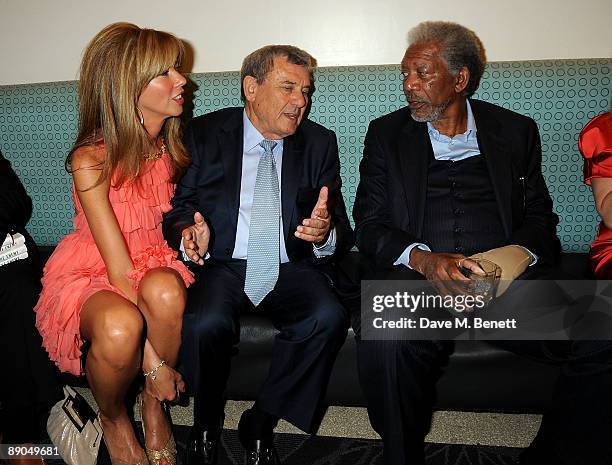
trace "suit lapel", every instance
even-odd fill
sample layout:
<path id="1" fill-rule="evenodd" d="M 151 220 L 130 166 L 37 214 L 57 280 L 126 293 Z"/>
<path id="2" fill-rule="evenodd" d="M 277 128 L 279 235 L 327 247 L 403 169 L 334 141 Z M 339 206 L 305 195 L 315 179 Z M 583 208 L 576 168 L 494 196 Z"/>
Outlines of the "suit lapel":
<path id="1" fill-rule="evenodd" d="M 428 162 L 432 151 L 426 125 L 416 123 L 411 119 L 403 126 L 398 142 L 397 152 L 407 207 L 408 214 L 416 216 L 410 219 L 415 228 L 412 232 L 419 237 L 422 233 L 426 195 Z"/>
<path id="2" fill-rule="evenodd" d="M 243 152 L 243 134 L 242 111 L 238 111 L 227 120 L 219 134 L 219 143 L 224 171 L 224 175 L 227 203 L 227 208 L 230 215 L 232 228 L 236 232 L 239 210 L 242 162 Z"/>
<path id="3" fill-rule="evenodd" d="M 291 222 L 296 203 L 297 191 L 303 165 L 303 147 L 299 133 L 294 134 L 296 135 L 285 138 L 283 142 L 283 149 L 281 179 L 281 201 L 284 235 L 286 245 L 289 239 L 289 234 L 294 234 L 291 230 Z"/>
<path id="4" fill-rule="evenodd" d="M 512 144 L 503 137 L 503 129 L 498 121 L 481 107 L 477 101 L 470 100 L 471 106 L 477 129 L 477 138 L 479 149 L 485 159 L 499 209 L 502 222 L 506 235 L 510 235 L 512 225 L 511 202 L 511 184 L 512 176 L 511 155 L 508 151 Z"/>

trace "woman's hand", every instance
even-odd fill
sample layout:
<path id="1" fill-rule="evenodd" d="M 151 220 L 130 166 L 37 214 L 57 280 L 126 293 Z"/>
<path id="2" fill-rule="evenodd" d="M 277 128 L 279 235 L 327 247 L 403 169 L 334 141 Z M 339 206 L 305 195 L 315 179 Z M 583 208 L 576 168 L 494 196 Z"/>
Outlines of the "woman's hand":
<path id="1" fill-rule="evenodd" d="M 147 394 L 155 398 L 159 401 L 174 401 L 178 400 L 180 393 L 185 391 L 185 384 L 180 373 L 168 365 L 164 364 L 157 371 L 154 379 L 150 376 L 145 377 L 145 390 Z"/>
<path id="2" fill-rule="evenodd" d="M 596 208 L 604 223 L 608 229 L 612 229 L 612 178 L 591 178 L 591 185 L 595 201 Z"/>

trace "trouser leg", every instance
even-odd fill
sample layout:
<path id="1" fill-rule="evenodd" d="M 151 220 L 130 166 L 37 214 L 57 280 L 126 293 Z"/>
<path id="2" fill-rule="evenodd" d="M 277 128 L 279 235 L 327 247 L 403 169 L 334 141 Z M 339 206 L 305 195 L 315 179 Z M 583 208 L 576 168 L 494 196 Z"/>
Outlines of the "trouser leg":
<path id="1" fill-rule="evenodd" d="M 357 339 L 359 377 L 368 405 L 368 413 L 372 426 L 383 439 L 384 447 L 384 465 L 424 464 L 424 439 L 430 428 L 432 410 L 435 399 L 435 383 L 438 377 L 441 352 L 440 344 L 430 341 L 369 341 Z"/>
<path id="2" fill-rule="evenodd" d="M 384 446 L 383 453 L 383 464 L 388 465 L 405 465 L 424 464 L 424 439 L 430 428 L 432 411 L 435 398 L 435 385 L 440 373 L 440 367 L 446 355 L 444 343 L 437 341 L 379 340 L 366 340 L 361 337 L 361 316 L 359 308 L 353 308 L 352 323 L 356 334 L 358 371 L 361 386 L 367 401 L 369 418 L 372 426 L 382 438 Z M 423 276 L 402 266 L 384 270 L 377 270 L 367 277 L 372 280 L 422 280 Z"/>
<path id="3" fill-rule="evenodd" d="M 203 430 L 218 429 L 223 416 L 224 401 L 223 397 L 230 370 L 230 363 L 233 346 L 239 342 L 239 316 L 242 309 L 247 305 L 246 298 L 241 291 L 243 283 L 239 275 L 229 267 L 222 264 L 206 263 L 206 267 L 198 277 L 195 284 L 188 290 L 188 299 L 183 322 L 181 354 L 181 367 L 186 377 L 190 390 L 194 395 L 194 426 Z"/>
<path id="4" fill-rule="evenodd" d="M 347 313 L 334 293 L 326 277 L 313 267 L 309 265 L 287 263 L 281 265 L 278 282 L 275 288 L 262 303 L 262 309 L 280 332 L 275 338 L 269 373 L 257 399 L 258 407 L 275 416 L 285 419 L 305 431 L 311 431 L 316 421 L 332 368 L 338 352 L 345 340 L 348 327 L 348 318 Z"/>

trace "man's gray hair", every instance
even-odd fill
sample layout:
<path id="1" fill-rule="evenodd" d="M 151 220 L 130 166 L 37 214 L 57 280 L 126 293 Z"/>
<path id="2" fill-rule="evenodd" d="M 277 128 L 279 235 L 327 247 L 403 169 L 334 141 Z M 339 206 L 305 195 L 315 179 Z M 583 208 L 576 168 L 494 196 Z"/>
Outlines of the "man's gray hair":
<path id="1" fill-rule="evenodd" d="M 267 73 L 273 69 L 273 62 L 276 57 L 285 57 L 289 63 L 306 67 L 309 73 L 311 85 L 314 85 L 314 73 L 317 66 L 317 60 L 305 51 L 294 46 L 288 45 L 268 45 L 257 50 L 248 55 L 243 61 L 241 69 L 241 99 L 245 101 L 244 91 L 242 85 L 246 76 L 253 76 L 260 85 L 263 82 Z"/>
<path id="2" fill-rule="evenodd" d="M 441 47 L 441 56 L 445 61 L 449 71 L 454 77 L 464 65 L 469 71 L 470 75 L 468 83 L 462 94 L 470 98 L 474 94 L 478 87 L 486 65 L 486 58 L 484 46 L 476 34 L 471 30 L 456 23 L 440 21 L 427 21 L 419 24 L 409 31 L 408 36 L 409 46 L 419 43 L 435 43 Z"/>

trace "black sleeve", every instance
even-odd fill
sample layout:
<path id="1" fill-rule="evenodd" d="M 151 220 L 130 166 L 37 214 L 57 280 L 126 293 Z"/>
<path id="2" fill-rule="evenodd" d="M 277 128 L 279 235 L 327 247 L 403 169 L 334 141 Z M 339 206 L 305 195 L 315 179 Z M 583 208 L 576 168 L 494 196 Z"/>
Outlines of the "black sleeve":
<path id="1" fill-rule="evenodd" d="M 0 237 L 4 238 L 8 230 L 17 229 L 23 230 L 30 218 L 32 213 L 32 202 L 21 182 L 12 168 L 10 162 L 3 157 L 0 152 Z"/>
<path id="2" fill-rule="evenodd" d="M 527 136 L 524 142 L 526 145 L 524 167 L 523 207 L 522 218 L 517 223 L 521 225 L 511 233 L 510 243 L 523 246 L 539 257 L 543 263 L 552 264 L 556 261 L 560 252 L 560 243 L 556 233 L 556 227 L 558 223 L 558 217 L 553 211 L 553 203 L 543 176 L 541 166 L 542 157 L 540 137 L 536 123 L 531 119 L 528 126 Z"/>
<path id="3" fill-rule="evenodd" d="M 192 161 L 184 174 L 177 184 L 174 196 L 171 201 L 172 210 L 164 214 L 162 227 L 164 237 L 170 246 L 175 250 L 179 250 L 182 234 L 182 230 L 194 224 L 194 215 L 197 210 L 198 200 L 198 194 L 197 183 L 200 167 L 200 161 L 201 155 L 195 140 L 195 131 L 192 124 L 189 124 L 185 132 L 184 140 L 186 147 Z"/>
<path id="4" fill-rule="evenodd" d="M 363 156 L 360 165 L 360 180 L 353 209 L 353 217 L 355 221 L 355 231 L 357 248 L 379 267 L 384 268 L 391 267 L 409 245 L 420 241 L 410 233 L 399 228 L 392 222 L 391 213 L 395 201 L 389 193 L 389 167 L 387 161 L 388 156 L 379 139 L 376 127 L 370 124 L 365 138 Z"/>
<path id="5" fill-rule="evenodd" d="M 350 250 L 354 243 L 353 233 L 347 213 L 341 189 L 342 183 L 340 173 L 340 166 L 336 136 L 334 132 L 330 131 L 330 140 L 322 173 L 322 185 L 328 186 L 329 192 L 329 204 L 332 223 L 336 231 L 336 250 L 333 256 L 337 257 Z"/>

